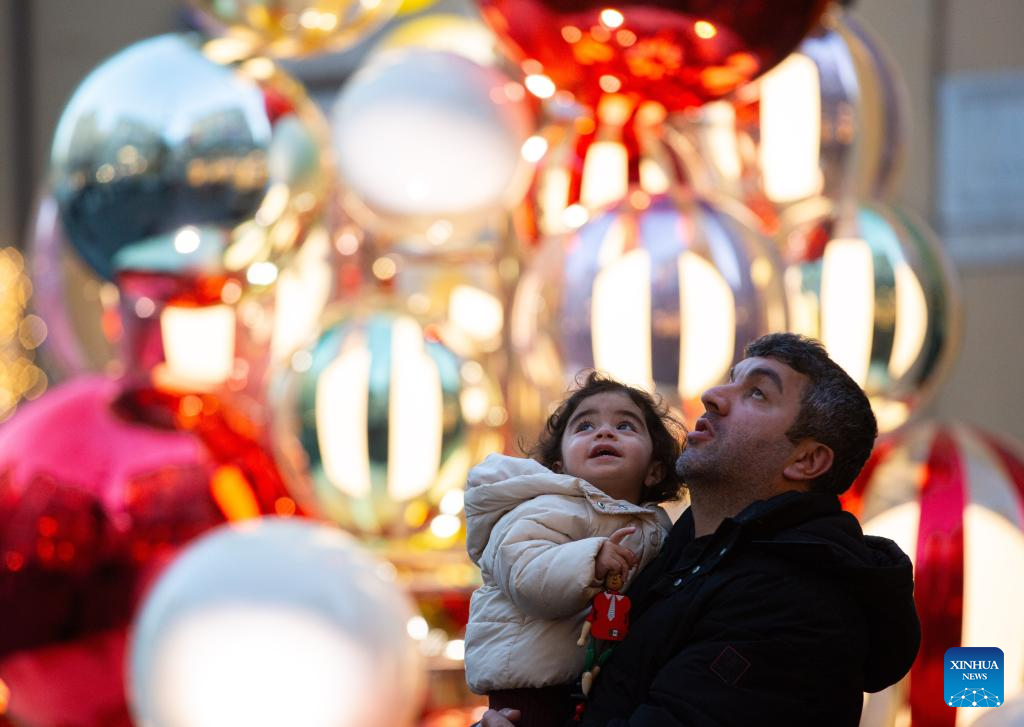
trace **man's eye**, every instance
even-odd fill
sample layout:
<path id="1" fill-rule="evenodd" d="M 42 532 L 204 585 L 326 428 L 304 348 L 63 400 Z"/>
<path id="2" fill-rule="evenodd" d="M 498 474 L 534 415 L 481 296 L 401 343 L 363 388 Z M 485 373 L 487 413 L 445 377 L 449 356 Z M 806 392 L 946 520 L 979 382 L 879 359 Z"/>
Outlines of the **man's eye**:
<path id="1" fill-rule="evenodd" d="M 753 387 L 751 390 L 751 397 L 758 399 L 764 399 L 765 396 L 762 390 L 757 387 Z"/>

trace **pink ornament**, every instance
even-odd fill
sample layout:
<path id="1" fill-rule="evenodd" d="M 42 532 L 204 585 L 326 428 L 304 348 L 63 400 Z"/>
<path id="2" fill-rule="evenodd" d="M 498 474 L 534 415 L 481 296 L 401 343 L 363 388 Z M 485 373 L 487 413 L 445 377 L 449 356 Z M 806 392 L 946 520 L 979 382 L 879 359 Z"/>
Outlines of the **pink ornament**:
<path id="1" fill-rule="evenodd" d="M 164 395 L 140 390 L 126 396 L 117 382 L 93 376 L 73 379 L 20 410 L 0 431 L 0 623 L 0 678 L 11 690 L 9 712 L 15 719 L 34 725 L 117 725 L 114 715 L 124 715 L 123 675 L 124 633 L 145 587 L 182 544 L 219 523 L 290 508 L 272 464 L 240 419 L 210 397 Z"/>

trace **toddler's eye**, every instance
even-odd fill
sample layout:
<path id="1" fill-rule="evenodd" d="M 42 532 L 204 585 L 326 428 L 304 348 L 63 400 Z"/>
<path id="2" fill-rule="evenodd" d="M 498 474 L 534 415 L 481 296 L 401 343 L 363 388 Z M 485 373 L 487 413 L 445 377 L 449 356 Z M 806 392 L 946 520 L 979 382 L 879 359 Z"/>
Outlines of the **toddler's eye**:
<path id="1" fill-rule="evenodd" d="M 625 421 L 627 422 L 622 422 L 617 426 L 620 430 L 624 429 L 632 431 L 636 431 L 636 426 L 631 422 Z"/>
<path id="2" fill-rule="evenodd" d="M 580 431 L 584 431 L 593 427 L 592 423 L 588 421 L 581 421 L 575 426 L 575 431 L 579 432 Z"/>

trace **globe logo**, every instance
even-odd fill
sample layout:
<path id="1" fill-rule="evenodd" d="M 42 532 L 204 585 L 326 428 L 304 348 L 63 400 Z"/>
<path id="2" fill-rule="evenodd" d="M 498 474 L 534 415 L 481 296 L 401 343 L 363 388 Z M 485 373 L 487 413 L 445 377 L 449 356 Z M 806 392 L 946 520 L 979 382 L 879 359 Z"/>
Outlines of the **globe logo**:
<path id="1" fill-rule="evenodd" d="M 995 647 L 955 647 L 947 650 L 945 654 L 944 671 L 944 700 L 947 706 L 968 708 L 981 707 L 997 707 L 1002 704 L 1004 695 L 1003 660 L 1003 651 Z"/>

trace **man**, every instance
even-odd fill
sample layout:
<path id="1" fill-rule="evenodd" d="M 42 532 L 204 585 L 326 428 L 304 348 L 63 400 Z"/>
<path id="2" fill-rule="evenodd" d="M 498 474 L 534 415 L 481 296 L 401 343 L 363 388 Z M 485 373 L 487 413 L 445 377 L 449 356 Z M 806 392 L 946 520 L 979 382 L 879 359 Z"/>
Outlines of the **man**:
<path id="1" fill-rule="evenodd" d="M 787 332 L 767 335 L 750 344 L 726 384 L 709 389 L 702 398 L 706 411 L 690 434 L 676 468 L 689 489 L 691 506 L 676 523 L 661 554 L 637 577 L 628 592 L 632 600 L 631 631 L 612 654 L 595 683 L 582 716 L 582 725 L 670 727 L 674 725 L 858 725 L 864 691 L 877 691 L 903 678 L 917 654 L 920 638 L 909 558 L 890 540 L 863 535 L 854 517 L 841 511 L 837 496 L 849 487 L 869 455 L 878 430 L 865 394 L 816 342 Z M 486 727 L 514 725 L 515 711 L 488 712 L 481 723 Z"/>

